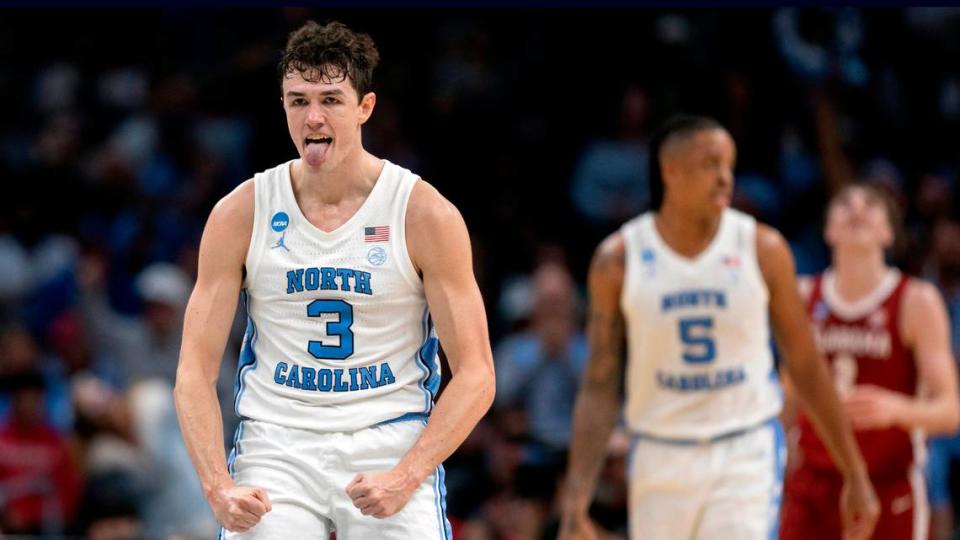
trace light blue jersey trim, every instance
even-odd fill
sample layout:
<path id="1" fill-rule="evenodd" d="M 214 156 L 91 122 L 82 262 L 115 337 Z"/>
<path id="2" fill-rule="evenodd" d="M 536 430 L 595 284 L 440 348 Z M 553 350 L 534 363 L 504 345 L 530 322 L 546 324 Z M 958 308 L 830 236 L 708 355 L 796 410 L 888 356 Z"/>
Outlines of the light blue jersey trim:
<path id="1" fill-rule="evenodd" d="M 446 516 L 446 501 L 445 472 L 443 466 L 439 465 L 435 471 L 434 480 L 434 496 L 437 513 L 439 538 L 446 540 L 452 540 L 452 528 L 450 523 Z"/>
<path id="2" fill-rule="evenodd" d="M 772 486 L 771 501 L 771 510 L 769 513 L 772 517 L 773 521 L 770 525 L 770 529 L 768 537 L 771 540 L 777 540 L 779 536 L 780 513 L 781 511 L 786 455 L 787 450 L 785 433 L 779 419 L 772 419 L 774 463 L 774 485 Z"/>
<path id="3" fill-rule="evenodd" d="M 240 453 L 240 441 L 242 440 L 244 424 L 242 419 L 235 430 L 233 441 L 233 448 L 232 448 L 228 458 L 227 465 L 228 471 L 232 479 L 236 479 L 235 472 L 235 461 Z M 224 540 L 227 531 L 221 526 L 218 531 L 218 540 Z"/>
<path id="4" fill-rule="evenodd" d="M 429 417 L 429 415 L 425 413 L 415 412 L 417 413 L 407 413 L 395 418 L 387 420 L 380 422 L 375 425 L 386 425 L 400 422 L 413 421 L 421 421 L 426 423 Z"/>
<path id="5" fill-rule="evenodd" d="M 648 440 L 659 443 L 672 445 L 685 446 L 693 446 L 713 443 L 737 437 L 779 421 L 775 416 L 757 424 L 711 437 L 699 439 L 672 438 L 662 437 L 650 434 L 635 432 L 631 434 L 633 439 L 644 440 Z"/>
<path id="6" fill-rule="evenodd" d="M 243 418 L 239 410 L 240 401 L 245 389 L 245 377 L 248 372 L 256 369 L 257 365 L 257 359 L 255 351 L 255 346 L 258 335 L 257 329 L 250 314 L 250 300 L 249 295 L 245 289 L 242 294 L 243 301 L 247 315 L 247 325 L 238 363 L 237 375 L 234 387 L 235 397 L 235 411 L 238 417 Z"/>
<path id="7" fill-rule="evenodd" d="M 422 344 L 418 350 L 416 356 L 417 365 L 423 373 L 423 377 L 418 382 L 418 386 L 424 394 L 424 414 L 429 413 L 433 407 L 435 394 L 439 387 L 440 378 L 439 369 L 436 369 L 438 341 L 434 334 L 433 324 L 427 307 L 425 307 L 421 322 Z"/>

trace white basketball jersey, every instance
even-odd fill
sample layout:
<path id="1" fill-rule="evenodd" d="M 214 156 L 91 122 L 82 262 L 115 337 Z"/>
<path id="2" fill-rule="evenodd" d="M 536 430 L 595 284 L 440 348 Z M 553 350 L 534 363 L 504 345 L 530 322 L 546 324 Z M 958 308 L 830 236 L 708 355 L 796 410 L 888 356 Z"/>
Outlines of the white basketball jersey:
<path id="1" fill-rule="evenodd" d="M 424 417 L 431 411 L 440 380 L 437 340 L 427 308 L 422 283 L 408 255 L 405 236 L 406 205 L 418 176 L 385 160 L 382 172 L 364 203 L 349 220 L 332 232 L 324 232 L 307 221 L 294 198 L 290 174 L 292 161 L 255 175 L 255 206 L 253 232 L 247 256 L 244 294 L 249 321 L 239 364 L 236 388 L 237 415 L 289 427 L 326 431 L 352 431 L 387 421 L 410 417 Z"/>
<path id="2" fill-rule="evenodd" d="M 724 210 L 717 234 L 708 247 L 694 259 L 683 257 L 667 246 L 656 230 L 652 213 L 643 214 L 622 226 L 626 249 L 625 274 L 621 303 L 625 318 L 628 354 L 625 415 L 629 429 L 634 433 L 663 439 L 706 440 L 761 424 L 778 413 L 783 403 L 772 360 L 768 319 L 768 291 L 756 260 L 756 224 L 753 218 L 729 208 Z"/>

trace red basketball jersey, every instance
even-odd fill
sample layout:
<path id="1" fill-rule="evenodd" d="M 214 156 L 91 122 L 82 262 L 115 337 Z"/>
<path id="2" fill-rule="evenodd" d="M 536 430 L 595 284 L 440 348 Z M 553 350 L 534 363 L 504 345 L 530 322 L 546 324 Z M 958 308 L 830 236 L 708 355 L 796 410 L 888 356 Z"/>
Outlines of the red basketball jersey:
<path id="1" fill-rule="evenodd" d="M 916 365 L 911 351 L 902 344 L 899 332 L 900 303 L 910 278 L 892 269 L 877 289 L 865 298 L 854 303 L 844 303 L 835 292 L 833 275 L 829 272 L 816 276 L 807 306 L 818 348 L 827 360 L 841 400 L 856 385 L 875 385 L 911 396 L 916 393 L 918 381 Z M 906 475 L 915 459 L 915 438 L 910 432 L 894 427 L 889 429 L 857 431 L 855 435 L 871 476 L 876 479 L 891 478 Z M 837 470 L 828 452 L 816 433 L 808 417 L 801 411 L 799 415 L 801 466 L 821 470 Z"/>

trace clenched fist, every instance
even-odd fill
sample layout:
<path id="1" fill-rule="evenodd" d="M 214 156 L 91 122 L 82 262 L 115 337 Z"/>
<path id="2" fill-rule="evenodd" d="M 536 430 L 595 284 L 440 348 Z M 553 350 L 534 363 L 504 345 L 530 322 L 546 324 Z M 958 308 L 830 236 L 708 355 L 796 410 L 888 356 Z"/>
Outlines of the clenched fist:
<path id="1" fill-rule="evenodd" d="M 271 511 L 272 505 L 264 488 L 233 485 L 217 491 L 210 503 L 217 520 L 225 529 L 234 532 L 245 532 L 256 525 L 265 513 Z"/>

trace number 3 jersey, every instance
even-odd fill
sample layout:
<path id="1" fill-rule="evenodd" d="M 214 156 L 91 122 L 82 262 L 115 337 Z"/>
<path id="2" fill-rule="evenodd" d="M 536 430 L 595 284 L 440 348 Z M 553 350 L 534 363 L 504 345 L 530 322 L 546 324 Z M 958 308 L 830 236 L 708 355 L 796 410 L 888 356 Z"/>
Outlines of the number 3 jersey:
<path id="1" fill-rule="evenodd" d="M 386 421 L 425 416 L 431 411 L 440 380 L 436 338 L 426 305 L 422 282 L 406 251 L 405 218 L 407 203 L 418 176 L 385 160 L 383 170 L 368 196 L 356 213 L 337 229 L 325 233 L 306 220 L 295 199 L 290 174 L 292 161 L 255 175 L 255 207 L 253 231 L 245 263 L 244 296 L 248 319 L 235 388 L 237 413 L 241 417 L 289 427 L 325 431 L 353 431 Z"/>
<path id="2" fill-rule="evenodd" d="M 918 376 L 913 354 L 900 339 L 900 308 L 904 292 L 910 278 L 891 268 L 875 291 L 855 303 L 844 302 L 836 293 L 834 274 L 830 271 L 815 277 L 808 301 L 808 310 L 819 350 L 827 359 L 840 398 L 850 395 L 855 385 L 874 385 L 910 396 L 917 392 Z M 897 427 L 885 429 L 857 431 L 855 437 L 873 479 L 898 479 L 907 475 L 912 464 L 923 456 L 921 437 Z M 809 418 L 802 412 L 799 416 L 801 466 L 824 471 L 837 471 L 829 454 L 817 435 Z"/>
<path id="3" fill-rule="evenodd" d="M 626 247 L 625 272 L 621 303 L 626 325 L 627 355 L 625 416 L 628 427 L 634 434 L 667 440 L 704 441 L 754 427 L 777 415 L 783 403 L 772 360 L 768 319 L 768 292 L 756 258 L 756 223 L 753 218 L 732 209 L 724 209 L 716 235 L 706 249 L 693 259 L 682 256 L 667 246 L 656 230 L 653 213 L 642 214 L 621 228 Z"/>

